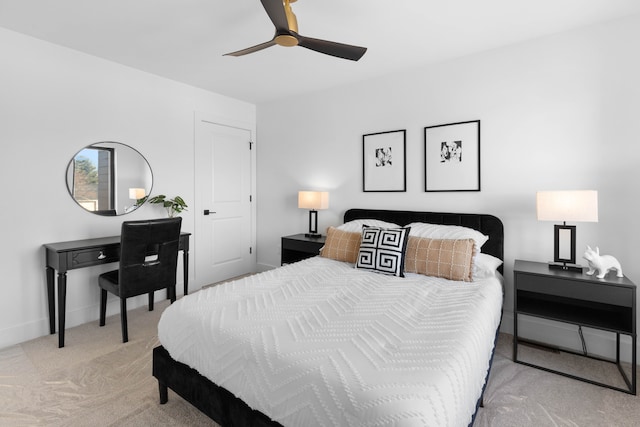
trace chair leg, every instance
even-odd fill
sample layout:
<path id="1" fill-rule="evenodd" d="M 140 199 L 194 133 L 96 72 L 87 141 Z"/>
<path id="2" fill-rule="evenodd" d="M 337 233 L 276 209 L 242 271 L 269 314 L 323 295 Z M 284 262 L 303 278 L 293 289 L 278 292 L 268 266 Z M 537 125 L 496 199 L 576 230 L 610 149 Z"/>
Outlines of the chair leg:
<path id="1" fill-rule="evenodd" d="M 107 295 L 107 291 L 103 289 L 101 289 L 100 310 L 100 321 L 99 326 L 104 326 L 105 324 L 106 313 Z"/>
<path id="2" fill-rule="evenodd" d="M 128 341 L 128 336 L 127 319 L 126 298 L 121 297 L 120 299 L 121 317 L 121 321 L 122 333 L 123 343 L 129 342 Z"/>
<path id="3" fill-rule="evenodd" d="M 153 311 L 154 309 L 154 292 L 150 292 L 148 295 L 149 305 L 149 311 Z"/>

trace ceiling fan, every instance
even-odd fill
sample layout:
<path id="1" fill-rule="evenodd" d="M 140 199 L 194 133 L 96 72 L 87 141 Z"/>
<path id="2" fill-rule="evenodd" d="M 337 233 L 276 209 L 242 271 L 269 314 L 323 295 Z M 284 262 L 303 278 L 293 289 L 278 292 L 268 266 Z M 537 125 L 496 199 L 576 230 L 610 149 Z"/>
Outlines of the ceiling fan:
<path id="1" fill-rule="evenodd" d="M 263 6 L 275 27 L 275 34 L 272 40 L 238 51 L 225 54 L 225 56 L 241 56 L 259 51 L 272 46 L 277 45 L 289 47 L 294 46 L 299 46 L 325 54 L 354 61 L 358 61 L 366 52 L 367 48 L 312 38 L 303 36 L 298 33 L 297 19 L 291 8 L 290 4 L 298 0 L 260 0 Z"/>

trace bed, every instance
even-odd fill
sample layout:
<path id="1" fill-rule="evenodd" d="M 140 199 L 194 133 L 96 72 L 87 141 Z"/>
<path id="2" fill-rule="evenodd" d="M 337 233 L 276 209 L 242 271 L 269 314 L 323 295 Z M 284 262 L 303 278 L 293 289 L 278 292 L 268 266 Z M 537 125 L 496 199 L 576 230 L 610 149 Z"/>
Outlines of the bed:
<path id="1" fill-rule="evenodd" d="M 408 271 L 403 277 L 355 268 L 353 263 L 323 255 L 201 291 L 183 298 L 165 310 L 159 324 L 160 345 L 153 350 L 153 374 L 158 380 L 161 403 L 167 403 L 169 388 L 223 426 L 338 425 L 472 425 L 488 379 L 501 317 L 503 290 L 502 286 L 503 228 L 501 221 L 492 215 L 358 209 L 349 209 L 344 216 L 344 228 L 331 231 L 345 237 L 363 224 L 392 224 L 420 229 L 420 224 L 441 224 L 487 236 L 487 241 L 472 241 L 484 256 L 496 261 L 488 270 L 495 269 L 495 274 L 474 271 L 469 273 L 469 281 L 453 280 Z M 446 243 L 446 236 L 439 240 L 430 235 L 432 241 Z M 479 266 L 478 255 L 474 253 L 473 260 Z"/>

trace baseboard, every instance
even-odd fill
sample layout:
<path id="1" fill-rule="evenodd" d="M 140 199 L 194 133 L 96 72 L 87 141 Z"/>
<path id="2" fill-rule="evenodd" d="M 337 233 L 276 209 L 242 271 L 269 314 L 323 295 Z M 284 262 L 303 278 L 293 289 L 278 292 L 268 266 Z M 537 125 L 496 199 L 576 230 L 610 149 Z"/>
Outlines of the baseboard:
<path id="1" fill-rule="evenodd" d="M 48 315 L 40 319 L 7 328 L 0 330 L 0 348 L 4 348 L 44 336 L 49 335 L 50 331 Z M 100 308 L 98 303 L 96 304 L 70 310 L 67 306 L 65 320 L 66 329 L 83 324 L 99 320 Z M 107 302 L 107 309 L 106 316 L 119 315 L 120 311 L 119 299 L 110 293 Z M 127 311 L 129 311 L 148 304 L 148 297 L 146 294 L 127 299 Z M 155 299 L 156 303 L 166 296 L 165 290 L 156 291 Z M 179 284 L 176 291 L 178 297 L 182 296 L 183 286 Z M 56 317 L 56 333 L 58 332 L 58 317 Z M 58 312 L 56 307 L 56 316 Z"/>
<path id="2" fill-rule="evenodd" d="M 41 319 L 39 320 L 25 323 L 0 330 L 0 348 L 5 348 L 16 344 L 43 336 L 49 333 L 48 319 Z"/>
<path id="3" fill-rule="evenodd" d="M 259 263 L 257 264 L 256 265 L 256 269 L 258 273 L 259 273 L 271 270 L 276 268 L 279 266 L 274 266 L 267 264 L 263 264 Z"/>

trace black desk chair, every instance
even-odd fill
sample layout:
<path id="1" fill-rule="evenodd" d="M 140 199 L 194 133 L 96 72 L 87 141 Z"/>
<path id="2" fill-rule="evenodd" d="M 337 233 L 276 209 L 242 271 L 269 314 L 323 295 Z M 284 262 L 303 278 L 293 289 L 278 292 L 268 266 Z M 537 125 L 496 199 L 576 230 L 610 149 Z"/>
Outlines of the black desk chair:
<path id="1" fill-rule="evenodd" d="M 145 294 L 149 294 L 149 311 L 153 311 L 154 295 L 155 290 L 166 289 L 172 304 L 176 298 L 176 276 L 179 239 L 182 217 L 175 218 L 135 221 L 126 221 L 122 223 L 121 242 L 120 269 L 104 273 L 99 276 L 99 285 L 101 289 L 100 326 L 105 326 L 107 291 L 112 293 L 120 298 L 120 304 L 123 344 L 128 340 L 126 298 Z"/>

